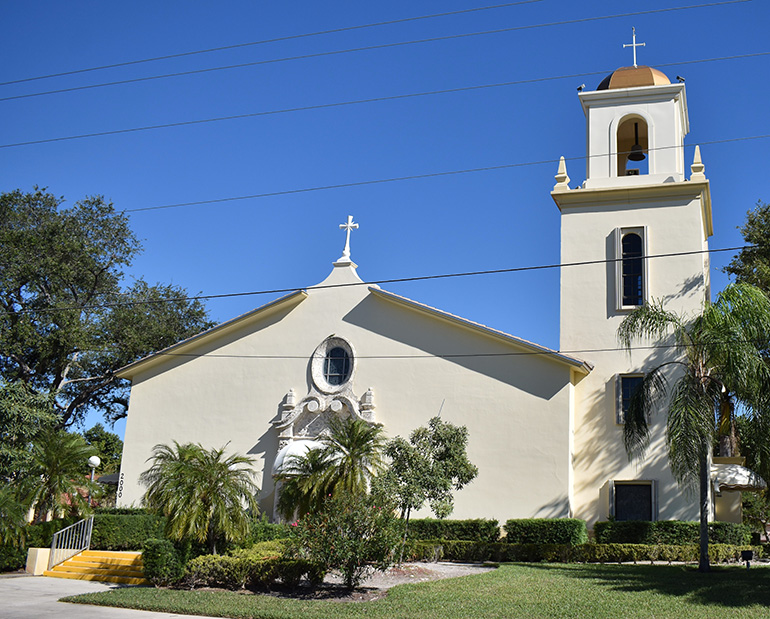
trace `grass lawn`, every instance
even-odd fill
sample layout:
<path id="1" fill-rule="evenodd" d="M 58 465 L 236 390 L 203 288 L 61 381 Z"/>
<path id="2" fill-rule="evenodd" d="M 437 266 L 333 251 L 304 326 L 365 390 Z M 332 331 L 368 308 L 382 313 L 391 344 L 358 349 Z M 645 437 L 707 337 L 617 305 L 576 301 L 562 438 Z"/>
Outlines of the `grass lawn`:
<path id="1" fill-rule="evenodd" d="M 443 619 L 466 618 L 556 617 L 595 618 L 673 617 L 680 619 L 703 617 L 770 617 L 770 567 L 715 567 L 710 574 L 700 574 L 691 566 L 507 564 L 488 574 L 394 587 L 384 599 L 371 602 L 308 601 L 226 592 L 180 591 L 149 588 L 126 588 L 65 598 L 64 601 L 176 613 L 241 618 L 343 618 L 347 617 Z"/>

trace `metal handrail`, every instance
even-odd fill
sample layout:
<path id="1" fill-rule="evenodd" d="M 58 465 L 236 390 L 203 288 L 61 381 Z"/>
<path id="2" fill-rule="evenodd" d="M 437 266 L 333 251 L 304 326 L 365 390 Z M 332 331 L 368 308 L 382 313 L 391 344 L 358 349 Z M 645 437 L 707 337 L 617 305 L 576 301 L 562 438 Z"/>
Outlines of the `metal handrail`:
<path id="1" fill-rule="evenodd" d="M 89 549 L 93 527 L 93 515 L 88 518 L 84 519 L 57 532 L 53 536 L 48 566 L 48 570 L 61 563 L 83 551 Z"/>

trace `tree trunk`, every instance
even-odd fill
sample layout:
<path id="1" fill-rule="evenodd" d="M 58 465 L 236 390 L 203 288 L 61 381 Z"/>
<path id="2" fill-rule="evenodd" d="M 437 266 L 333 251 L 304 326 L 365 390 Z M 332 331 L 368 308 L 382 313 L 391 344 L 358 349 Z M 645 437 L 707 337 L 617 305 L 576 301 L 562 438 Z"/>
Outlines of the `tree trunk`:
<path id="1" fill-rule="evenodd" d="M 406 520 L 405 524 L 404 531 L 398 564 L 401 565 L 403 561 L 403 555 L 406 542 L 407 538 L 409 519 L 411 511 L 411 506 L 406 511 Z"/>
<path id="2" fill-rule="evenodd" d="M 719 407 L 719 415 L 718 419 L 717 432 L 719 440 L 719 455 L 722 457 L 733 457 L 739 455 L 739 449 L 737 431 L 734 416 L 734 401 L 730 394 L 726 392 L 722 395 Z"/>
<path id="3" fill-rule="evenodd" d="M 710 567 L 708 549 L 708 539 L 709 493 L 710 476 L 709 463 L 709 451 L 710 447 L 707 442 L 702 449 L 700 459 L 699 484 L 700 488 L 700 549 L 699 566 L 698 570 L 701 572 L 710 572 Z"/>

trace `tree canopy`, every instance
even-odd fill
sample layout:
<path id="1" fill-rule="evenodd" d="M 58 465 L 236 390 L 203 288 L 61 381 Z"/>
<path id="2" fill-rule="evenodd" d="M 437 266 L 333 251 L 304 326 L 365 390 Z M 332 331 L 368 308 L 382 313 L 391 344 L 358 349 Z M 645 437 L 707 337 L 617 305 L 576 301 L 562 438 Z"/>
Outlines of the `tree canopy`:
<path id="1" fill-rule="evenodd" d="M 728 273 L 735 276 L 736 281 L 751 284 L 761 289 L 766 293 L 770 293 L 770 204 L 759 201 L 753 210 L 748 211 L 746 222 L 740 229 L 745 241 L 749 245 L 740 251 L 724 270 Z"/>
<path id="2" fill-rule="evenodd" d="M 24 479 L 29 476 L 32 463 L 31 444 L 44 430 L 53 426 L 57 420 L 50 397 L 46 394 L 40 394 L 29 389 L 22 383 L 0 384 L 0 483 L 13 483 Z"/>
<path id="3" fill-rule="evenodd" d="M 385 453 L 392 460 L 381 481 L 386 491 L 393 495 L 398 506 L 407 520 L 411 511 L 420 509 L 427 500 L 435 516 L 445 519 L 453 510 L 453 491 L 462 489 L 478 475 L 478 468 L 470 462 L 466 453 L 468 438 L 467 428 L 442 421 L 439 417 L 433 417 L 427 427 L 420 427 L 413 431 L 408 442 L 399 436 L 387 443 Z"/>
<path id="4" fill-rule="evenodd" d="M 107 431 L 102 424 L 97 424 L 82 434 L 87 443 L 94 448 L 96 454 L 100 459 L 100 465 L 94 470 L 98 474 L 109 474 L 118 472 L 120 466 L 123 448 L 123 442 L 117 434 Z M 90 473 L 90 468 L 87 463 L 84 463 L 84 472 Z"/>
<path id="5" fill-rule="evenodd" d="M 160 284 L 151 285 L 140 279 L 124 288 L 124 270 L 141 251 L 141 245 L 131 230 L 127 217 L 101 196 L 86 197 L 69 208 L 62 208 L 63 200 L 39 188 L 27 194 L 19 190 L 0 194 L 0 383 L 22 382 L 36 392 L 51 395 L 61 428 L 82 420 L 88 408 L 100 410 L 109 422 L 126 416 L 129 383 L 113 376 L 116 369 L 211 326 L 203 305 L 177 286 Z"/>

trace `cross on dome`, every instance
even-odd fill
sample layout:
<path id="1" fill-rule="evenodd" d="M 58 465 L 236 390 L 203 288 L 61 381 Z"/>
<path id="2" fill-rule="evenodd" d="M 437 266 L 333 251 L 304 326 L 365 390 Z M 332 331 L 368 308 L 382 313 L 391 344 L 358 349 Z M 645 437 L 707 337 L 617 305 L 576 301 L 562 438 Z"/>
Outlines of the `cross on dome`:
<path id="1" fill-rule="evenodd" d="M 623 48 L 631 47 L 633 51 L 633 65 L 636 69 L 637 65 L 637 55 L 636 48 L 641 46 L 645 46 L 645 43 L 637 43 L 636 38 L 635 27 L 632 27 L 632 38 L 633 42 L 630 44 L 623 44 Z"/>
<path id="2" fill-rule="evenodd" d="M 351 262 L 350 253 L 350 235 L 351 231 L 359 228 L 359 224 L 353 222 L 353 216 L 349 215 L 347 218 L 347 222 L 339 225 L 339 228 L 346 230 L 346 241 L 342 256 L 338 259 L 337 263 L 347 263 Z"/>

